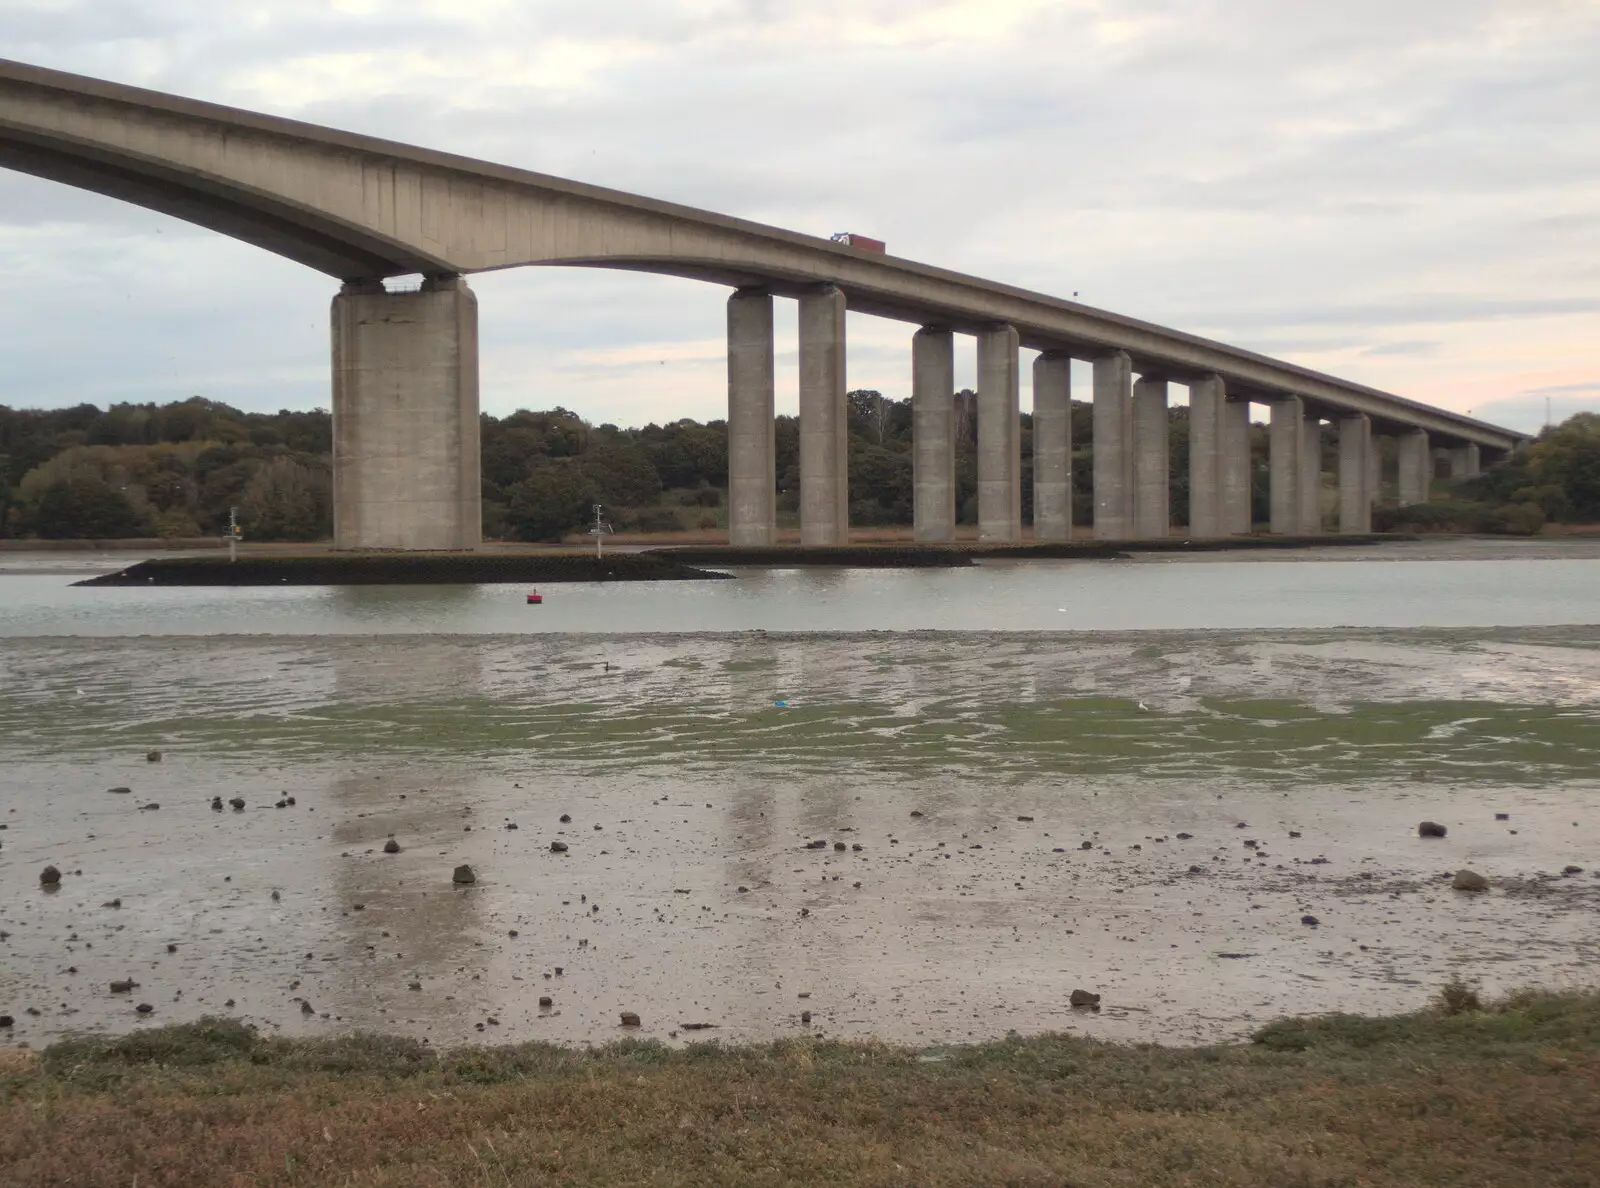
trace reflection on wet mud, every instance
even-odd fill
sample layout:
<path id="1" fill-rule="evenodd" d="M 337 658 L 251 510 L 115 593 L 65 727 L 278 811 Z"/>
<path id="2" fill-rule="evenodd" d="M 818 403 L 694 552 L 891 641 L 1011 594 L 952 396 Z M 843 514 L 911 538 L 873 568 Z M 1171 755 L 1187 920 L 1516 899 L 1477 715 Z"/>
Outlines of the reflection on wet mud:
<path id="1" fill-rule="evenodd" d="M 359 1027 L 416 1034 L 437 1043 L 538 1038 L 579 1043 L 611 1039 L 620 1010 L 637 1010 L 660 1039 L 689 1022 L 717 1023 L 719 1039 L 761 1038 L 812 1030 L 930 1043 L 1050 1029 L 1182 1043 L 1229 1037 L 1284 1011 L 1407 1008 L 1456 971 L 1495 987 L 1580 980 L 1600 951 L 1600 832 L 1591 810 L 1600 771 L 1600 635 L 1567 628 L 1496 632 L 1255 632 L 1104 636 L 966 635 L 215 638 L 10 641 L 0 660 L 0 1011 L 20 1020 L 13 1039 L 34 1044 L 68 1029 L 137 1027 L 131 1002 L 108 982 L 132 976 L 158 1023 L 220 1011 L 288 1031 Z M 1447 875 L 1465 865 L 1487 874 L 1495 890 L 1478 898 L 1451 891 Z M 1080 985 L 1106 995 L 1100 1015 L 1073 1013 L 1065 996 Z M 41 894 L 36 873 L 48 861 L 66 872 L 59 893 Z M 1422 817 L 1448 822 L 1446 839 L 1418 838 Z M 241 812 L 210 808 L 218 793 L 246 801 Z M 465 862 L 479 873 L 470 887 L 450 877 Z"/>

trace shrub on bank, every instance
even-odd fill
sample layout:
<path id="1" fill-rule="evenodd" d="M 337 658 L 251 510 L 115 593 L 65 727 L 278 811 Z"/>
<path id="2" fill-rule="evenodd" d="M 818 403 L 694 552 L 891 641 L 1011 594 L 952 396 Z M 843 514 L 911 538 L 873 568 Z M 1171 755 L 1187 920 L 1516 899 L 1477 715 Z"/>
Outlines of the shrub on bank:
<path id="1" fill-rule="evenodd" d="M 1374 509 L 1373 529 L 1379 532 L 1445 532 L 1499 534 L 1527 536 L 1537 534 L 1546 522 L 1545 510 L 1536 502 L 1517 502 L 1498 505 L 1481 502 L 1453 500 Z"/>

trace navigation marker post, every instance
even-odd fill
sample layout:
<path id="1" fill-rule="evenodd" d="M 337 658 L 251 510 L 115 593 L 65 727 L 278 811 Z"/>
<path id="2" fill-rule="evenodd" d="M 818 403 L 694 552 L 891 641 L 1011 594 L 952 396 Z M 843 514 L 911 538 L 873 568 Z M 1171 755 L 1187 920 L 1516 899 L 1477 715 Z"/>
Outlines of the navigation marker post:
<path id="1" fill-rule="evenodd" d="M 589 532 L 595 538 L 597 559 L 603 557 L 603 539 L 605 534 L 611 534 L 613 530 L 603 517 L 603 507 L 599 504 L 593 504 L 594 520 Z"/>

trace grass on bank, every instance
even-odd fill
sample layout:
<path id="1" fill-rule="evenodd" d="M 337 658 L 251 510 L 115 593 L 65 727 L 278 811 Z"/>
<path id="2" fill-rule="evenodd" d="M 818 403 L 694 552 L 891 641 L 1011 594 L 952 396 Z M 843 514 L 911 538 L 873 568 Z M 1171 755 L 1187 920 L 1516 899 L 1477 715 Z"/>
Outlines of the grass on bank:
<path id="1" fill-rule="evenodd" d="M 1589 1188 L 1600 1178 L 1600 994 L 1523 993 L 1486 1007 L 1457 985 L 1426 1012 L 1395 1018 L 1332 1017 L 1272 1023 L 1248 1045 L 1194 1049 L 1123 1046 L 1055 1035 L 932 1051 L 798 1039 L 738 1048 L 706 1044 L 677 1049 L 628 1040 L 588 1053 L 538 1043 L 437 1053 L 410 1039 L 361 1035 L 312 1040 L 269 1038 L 224 1019 L 55 1044 L 32 1062 L 0 1061 L 0 1183 L 36 1185 L 259 1185 L 790 1184 L 1172 1186 L 1490 1185 Z"/>

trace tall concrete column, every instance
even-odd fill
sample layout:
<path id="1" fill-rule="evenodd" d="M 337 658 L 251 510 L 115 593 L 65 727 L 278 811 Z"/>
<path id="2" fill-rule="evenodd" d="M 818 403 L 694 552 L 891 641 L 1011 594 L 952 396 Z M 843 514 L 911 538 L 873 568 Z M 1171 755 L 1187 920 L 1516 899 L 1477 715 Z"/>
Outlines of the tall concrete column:
<path id="1" fill-rule="evenodd" d="M 1370 419 L 1362 414 L 1343 414 L 1339 421 L 1339 463 L 1338 482 L 1339 504 L 1339 528 L 1342 533 L 1367 533 L 1371 531 L 1371 464 L 1372 442 Z"/>
<path id="2" fill-rule="evenodd" d="M 1221 466 L 1224 531 L 1232 535 L 1250 534 L 1253 527 L 1250 444 L 1250 406 L 1248 400 L 1230 400 L 1223 403 L 1221 440 L 1223 448 Z"/>
<path id="3" fill-rule="evenodd" d="M 1451 478 L 1460 479 L 1473 477 L 1480 473 L 1480 448 L 1473 442 L 1461 446 L 1452 448 L 1449 452 Z"/>
<path id="4" fill-rule="evenodd" d="M 842 545 L 848 543 L 848 452 L 845 362 L 845 296 L 836 286 L 826 285 L 804 293 L 799 300 L 799 330 L 800 508 L 802 545 Z"/>
<path id="5" fill-rule="evenodd" d="M 1019 391 L 1019 334 L 1013 326 L 1001 325 L 979 333 L 977 355 L 978 387 L 978 431 L 977 486 L 980 541 L 1013 542 L 1021 541 L 1021 469 Z"/>
<path id="6" fill-rule="evenodd" d="M 1272 402 L 1269 435 L 1269 483 L 1270 531 L 1275 534 L 1293 535 L 1300 532 L 1302 520 L 1300 504 L 1304 487 L 1300 472 L 1305 460 L 1305 451 L 1302 437 L 1305 427 L 1303 401 L 1297 397 L 1280 397 Z"/>
<path id="7" fill-rule="evenodd" d="M 1428 502 L 1432 475 L 1432 455 L 1427 430 L 1415 429 L 1401 435 L 1398 439 L 1398 501 L 1401 506 Z"/>
<path id="8" fill-rule="evenodd" d="M 1132 403 L 1134 480 L 1133 487 L 1133 537 L 1137 539 L 1160 539 L 1168 536 L 1170 523 L 1168 382 L 1164 378 L 1142 377 L 1133 387 Z"/>
<path id="9" fill-rule="evenodd" d="M 947 328 L 925 327 L 914 334 L 912 348 L 912 380 L 914 539 L 919 542 L 946 542 L 954 540 L 956 520 L 955 490 L 953 336 Z"/>
<path id="10" fill-rule="evenodd" d="M 1380 435 L 1373 431 L 1371 435 L 1368 455 L 1369 467 L 1369 483 L 1368 490 L 1369 502 L 1374 506 L 1378 505 L 1382 492 L 1383 468 L 1382 452 L 1379 439 Z"/>
<path id="11" fill-rule="evenodd" d="M 1222 409 L 1226 396 L 1225 383 L 1219 376 L 1211 375 L 1190 383 L 1189 444 L 1190 455 L 1188 532 L 1191 539 L 1217 538 L 1225 535 L 1222 494 Z"/>
<path id="12" fill-rule="evenodd" d="M 728 299 L 727 316 L 729 483 L 729 544 L 736 546 L 769 546 L 776 543 L 774 404 L 774 341 L 772 296 L 763 290 L 739 290 Z"/>
<path id="13" fill-rule="evenodd" d="M 1033 370 L 1033 400 L 1034 540 L 1039 541 L 1067 541 L 1072 537 L 1072 495 L 1071 357 L 1059 352 L 1047 352 L 1036 357 Z"/>
<path id="14" fill-rule="evenodd" d="M 419 292 L 386 293 L 381 281 L 346 283 L 331 308 L 334 541 L 336 549 L 471 550 L 482 544 L 477 301 L 466 281 L 458 277 L 427 278 Z"/>
<path id="15" fill-rule="evenodd" d="M 1303 534 L 1319 534 L 1323 531 L 1322 512 L 1322 428 L 1320 415 L 1306 411 L 1302 433 L 1302 459 L 1299 476 L 1301 485 L 1299 501 L 1299 531 Z"/>
<path id="16" fill-rule="evenodd" d="M 1132 532 L 1132 370 L 1129 355 L 1120 351 L 1095 360 L 1093 364 L 1093 442 L 1094 536 L 1099 539 L 1128 539 Z"/>

